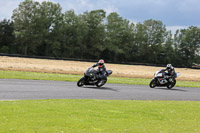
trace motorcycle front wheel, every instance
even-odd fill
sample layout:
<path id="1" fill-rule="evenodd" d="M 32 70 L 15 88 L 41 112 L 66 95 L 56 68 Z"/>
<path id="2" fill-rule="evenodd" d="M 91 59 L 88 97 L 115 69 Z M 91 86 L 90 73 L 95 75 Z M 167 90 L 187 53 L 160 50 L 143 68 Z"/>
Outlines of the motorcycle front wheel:
<path id="1" fill-rule="evenodd" d="M 151 88 L 155 88 L 157 84 L 156 83 L 156 79 L 152 79 L 149 85 Z"/>
<path id="2" fill-rule="evenodd" d="M 84 85 L 85 83 L 85 78 L 83 77 L 77 82 L 77 86 L 80 87 Z"/>

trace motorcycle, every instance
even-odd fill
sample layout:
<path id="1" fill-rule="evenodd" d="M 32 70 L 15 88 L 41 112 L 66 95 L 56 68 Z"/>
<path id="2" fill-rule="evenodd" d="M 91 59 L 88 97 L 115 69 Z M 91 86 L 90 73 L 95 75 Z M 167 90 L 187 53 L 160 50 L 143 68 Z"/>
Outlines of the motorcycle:
<path id="1" fill-rule="evenodd" d="M 77 83 L 77 86 L 80 87 L 84 85 L 97 85 L 95 86 L 100 87 L 104 85 L 107 81 L 107 77 L 112 74 L 112 70 L 108 70 L 104 73 L 104 77 L 102 78 L 99 72 L 92 67 L 91 67 L 87 69 L 84 74 L 84 78 L 83 76 Z"/>
<path id="2" fill-rule="evenodd" d="M 176 74 L 175 78 L 171 78 L 173 77 L 168 76 L 168 73 L 160 71 L 157 71 L 154 75 L 154 77 L 151 81 L 149 85 L 152 89 L 153 88 L 157 86 L 158 87 L 164 87 L 162 86 L 169 88 L 167 89 L 172 89 L 176 84 L 176 79 L 174 79 L 177 78 L 180 74 L 178 71 Z"/>

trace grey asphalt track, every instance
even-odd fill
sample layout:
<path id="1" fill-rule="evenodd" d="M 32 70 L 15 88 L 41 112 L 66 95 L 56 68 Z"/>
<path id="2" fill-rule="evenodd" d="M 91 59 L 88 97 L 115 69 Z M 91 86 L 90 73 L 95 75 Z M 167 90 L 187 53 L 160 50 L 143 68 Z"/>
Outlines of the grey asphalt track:
<path id="1" fill-rule="evenodd" d="M 53 81 L 31 80 L 9 79 L 0 79 L 0 100 L 17 100 L 40 99 L 95 99 L 118 100 L 178 100 L 183 101 L 181 100 L 194 101 L 200 101 L 200 88 L 189 88 L 175 87 L 170 90 L 166 88 L 149 88 L 149 86 L 141 85 L 114 84 L 106 84 L 104 87 L 100 88 L 93 86 L 77 87 L 76 82 L 58 81 Z"/>

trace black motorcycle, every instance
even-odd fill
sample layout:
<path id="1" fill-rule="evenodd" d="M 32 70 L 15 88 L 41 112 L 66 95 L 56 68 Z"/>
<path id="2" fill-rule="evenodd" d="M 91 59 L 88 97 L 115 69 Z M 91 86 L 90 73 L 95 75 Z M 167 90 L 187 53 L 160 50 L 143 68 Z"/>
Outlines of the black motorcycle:
<path id="1" fill-rule="evenodd" d="M 100 87 L 104 85 L 107 81 L 107 77 L 112 74 L 112 70 L 107 70 L 104 75 L 104 77 L 100 77 L 102 76 L 101 73 L 96 70 L 92 67 L 91 67 L 87 69 L 84 74 L 84 78 L 83 76 L 77 83 L 77 86 L 80 87 L 84 85 L 97 85 L 95 86 Z"/>
<path id="2" fill-rule="evenodd" d="M 168 76 L 168 73 L 160 71 L 157 71 L 154 75 L 154 77 L 151 81 L 149 85 L 152 89 L 153 88 L 157 86 L 158 87 L 167 87 L 168 89 L 172 89 L 176 84 L 176 79 L 174 79 L 176 78 L 180 75 L 179 71 L 177 74 L 176 72 L 176 75 L 175 78 L 171 78 L 173 77 Z"/>

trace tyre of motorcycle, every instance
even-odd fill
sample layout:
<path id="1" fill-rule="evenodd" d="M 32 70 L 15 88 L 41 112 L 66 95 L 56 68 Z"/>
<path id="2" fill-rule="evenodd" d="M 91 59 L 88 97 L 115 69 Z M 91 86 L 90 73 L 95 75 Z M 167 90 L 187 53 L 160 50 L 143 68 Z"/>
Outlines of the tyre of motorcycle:
<path id="1" fill-rule="evenodd" d="M 77 82 L 77 86 L 80 87 L 84 85 L 85 85 L 85 78 L 83 77 Z"/>
<path id="2" fill-rule="evenodd" d="M 107 79 L 101 79 L 103 80 L 99 80 L 96 84 L 97 87 L 102 87 L 107 81 Z"/>
<path id="3" fill-rule="evenodd" d="M 174 79 L 174 81 L 169 83 L 167 86 L 168 89 L 172 89 L 175 85 L 176 83 L 176 79 Z"/>
<path id="4" fill-rule="evenodd" d="M 157 80 L 156 79 L 152 79 L 149 85 L 152 89 L 153 88 L 156 87 L 157 83 Z"/>

